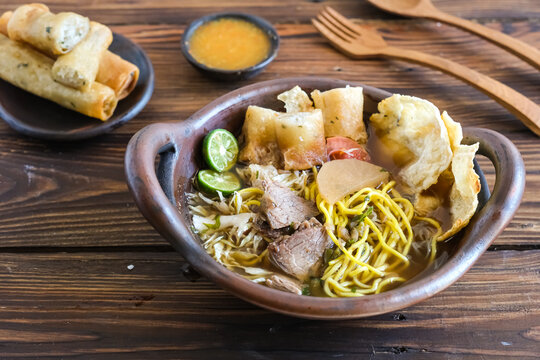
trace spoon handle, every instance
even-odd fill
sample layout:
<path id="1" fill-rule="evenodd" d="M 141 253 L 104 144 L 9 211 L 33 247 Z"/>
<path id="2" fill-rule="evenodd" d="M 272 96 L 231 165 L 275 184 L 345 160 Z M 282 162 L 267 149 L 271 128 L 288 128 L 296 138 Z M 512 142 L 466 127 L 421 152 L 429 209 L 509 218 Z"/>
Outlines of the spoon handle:
<path id="1" fill-rule="evenodd" d="M 489 96 L 499 103 L 520 120 L 532 131 L 540 137 L 540 107 L 532 101 L 520 93 L 498 81 L 464 66 L 449 60 L 436 56 L 412 50 L 392 47 L 387 47 L 381 53 L 382 56 L 389 58 L 394 58 L 427 66 L 436 69 L 453 76 L 463 81 Z"/>
<path id="2" fill-rule="evenodd" d="M 439 21 L 461 28 L 469 32 L 477 35 L 497 45 L 515 55 L 536 68 L 540 71 L 540 51 L 534 47 L 510 36 L 498 31 L 456 16 L 437 10 L 431 11 L 425 17 L 430 19 Z"/>

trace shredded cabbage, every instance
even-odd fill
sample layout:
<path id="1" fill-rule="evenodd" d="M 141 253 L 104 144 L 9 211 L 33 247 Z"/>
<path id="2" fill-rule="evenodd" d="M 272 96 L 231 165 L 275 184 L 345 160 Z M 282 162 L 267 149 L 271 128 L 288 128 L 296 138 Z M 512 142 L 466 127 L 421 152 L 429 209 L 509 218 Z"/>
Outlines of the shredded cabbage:
<path id="1" fill-rule="evenodd" d="M 206 251 L 217 261 L 232 270 L 257 283 L 265 282 L 274 272 L 267 270 L 266 247 L 267 241 L 264 235 L 253 223 L 258 220 L 257 212 L 263 192 L 261 188 L 263 180 L 273 181 L 288 187 L 302 197 L 308 185 L 314 181 L 312 170 L 296 171 L 277 170 L 272 164 L 266 166 L 253 164 L 248 166 L 237 167 L 236 171 L 246 187 L 225 198 L 220 192 L 214 198 L 197 191 L 188 195 L 188 205 L 192 215 L 193 229 L 199 236 Z"/>

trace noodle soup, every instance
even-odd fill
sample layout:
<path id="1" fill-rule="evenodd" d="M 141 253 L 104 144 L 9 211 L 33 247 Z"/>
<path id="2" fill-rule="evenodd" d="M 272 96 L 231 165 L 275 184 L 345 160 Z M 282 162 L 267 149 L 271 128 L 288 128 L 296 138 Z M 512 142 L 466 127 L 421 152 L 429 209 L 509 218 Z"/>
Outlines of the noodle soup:
<path id="1" fill-rule="evenodd" d="M 476 175 L 472 169 L 472 158 L 461 154 L 474 149 L 465 148 L 455 130 L 450 136 L 444 118 L 433 105 L 421 99 L 413 115 L 437 130 L 421 136 L 440 139 L 443 150 L 422 161 L 430 161 L 432 166 L 423 178 L 409 168 L 418 166 L 419 155 L 426 149 L 406 148 L 414 139 L 401 143 L 391 140 L 398 126 L 390 127 L 392 121 L 415 130 L 414 123 L 403 114 L 382 126 L 376 116 L 392 119 L 393 113 L 381 106 L 396 99 L 389 98 L 380 103 L 379 112 L 367 124 L 361 119 L 363 99 L 358 99 L 359 88 L 343 88 L 336 92 L 312 93 L 313 102 L 301 89 L 295 88 L 277 97 L 285 103 L 286 112 L 252 106 L 248 108 L 240 140 L 239 163 L 227 171 L 201 170 L 212 172 L 214 191 L 204 182 L 206 192 L 196 191 L 188 196 L 194 231 L 199 235 L 205 250 L 217 261 L 229 269 L 256 283 L 301 295 L 340 297 L 357 297 L 389 290 L 412 278 L 434 261 L 443 242 L 465 225 L 472 214 L 457 213 L 456 208 L 475 208 L 477 184 L 461 183 L 461 171 L 471 178 Z M 226 176 L 238 178 L 239 188 L 225 195 L 220 189 Z M 346 122 L 351 117 L 352 123 L 335 126 L 336 121 Z M 229 150 L 226 146 L 215 152 L 216 156 Z M 194 182 L 201 189 L 200 175 Z M 465 197 L 467 190 L 475 196 Z M 339 134 L 340 129 L 347 129 L 347 133 Z M 338 108 L 345 103 L 351 108 Z M 355 133 L 354 139 L 346 135 Z"/>

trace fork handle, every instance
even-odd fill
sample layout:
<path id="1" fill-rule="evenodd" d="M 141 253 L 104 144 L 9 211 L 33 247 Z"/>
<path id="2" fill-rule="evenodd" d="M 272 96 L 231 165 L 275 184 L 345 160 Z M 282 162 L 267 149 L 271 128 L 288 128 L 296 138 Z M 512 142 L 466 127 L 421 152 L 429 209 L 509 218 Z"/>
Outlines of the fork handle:
<path id="1" fill-rule="evenodd" d="M 477 35 L 512 53 L 531 65 L 540 70 L 540 51 L 534 47 L 510 36 L 498 31 L 470 21 L 438 10 L 434 10 L 429 12 L 425 17 L 434 20 L 440 21 L 460 28 L 469 32 Z"/>
<path id="2" fill-rule="evenodd" d="M 453 76 L 463 81 L 484 93 L 499 103 L 520 120 L 532 131 L 540 137 L 540 107 L 532 101 L 520 93 L 498 81 L 464 66 L 449 60 L 436 56 L 412 50 L 392 47 L 387 47 L 382 51 L 381 55 L 388 58 L 393 58 L 428 66 Z"/>

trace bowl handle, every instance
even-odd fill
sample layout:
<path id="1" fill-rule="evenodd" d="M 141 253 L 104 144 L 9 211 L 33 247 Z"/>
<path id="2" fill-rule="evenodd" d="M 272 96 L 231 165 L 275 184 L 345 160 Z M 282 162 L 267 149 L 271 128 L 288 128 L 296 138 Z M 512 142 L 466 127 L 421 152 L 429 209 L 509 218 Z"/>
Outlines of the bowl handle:
<path id="1" fill-rule="evenodd" d="M 156 173 L 155 161 L 158 155 L 163 155 L 157 170 L 160 174 L 159 179 L 168 179 L 172 178 L 170 174 L 179 155 L 179 149 L 183 135 L 182 129 L 189 130 L 188 128 L 177 123 L 156 123 L 147 126 L 134 135 L 127 146 L 125 158 L 125 173 L 128 186 L 142 214 L 165 238 L 169 239 L 179 236 L 183 236 L 180 224 L 181 220 L 177 209 L 174 204 L 174 184 L 161 184 Z"/>
<path id="2" fill-rule="evenodd" d="M 525 186 L 525 170 L 523 161 L 519 151 L 509 139 L 495 131 L 483 128 L 464 128 L 464 138 L 462 143 L 469 144 L 479 143 L 478 154 L 486 156 L 494 165 L 496 178 L 493 192 L 486 203 L 473 220 L 467 230 L 468 235 L 479 239 L 476 245 L 480 251 L 484 251 L 508 224 L 520 205 Z M 491 239 L 491 241 L 484 241 L 480 239 Z"/>

